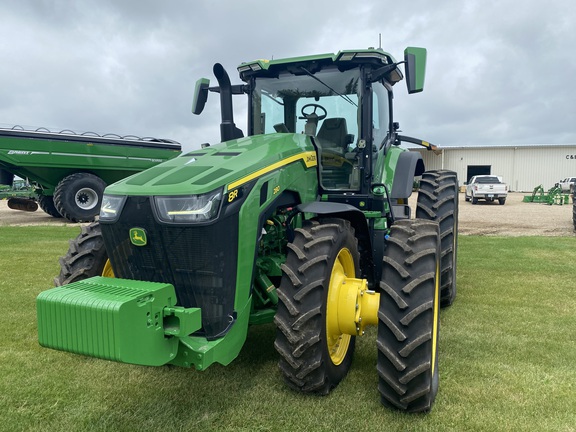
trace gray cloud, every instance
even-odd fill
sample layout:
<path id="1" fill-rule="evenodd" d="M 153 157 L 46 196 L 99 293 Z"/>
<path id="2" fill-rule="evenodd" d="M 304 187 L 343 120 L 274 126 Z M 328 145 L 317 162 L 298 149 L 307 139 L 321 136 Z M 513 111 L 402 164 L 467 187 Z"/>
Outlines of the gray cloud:
<path id="1" fill-rule="evenodd" d="M 426 87 L 422 94 L 407 96 L 403 83 L 396 85 L 396 114 L 404 132 L 439 144 L 556 143 L 576 143 L 576 131 L 572 122 L 575 93 L 570 84 L 576 68 L 576 61 L 571 53 L 576 37 L 571 27 L 576 20 L 576 12 L 569 1 L 551 0 L 546 3 L 501 1 L 429 2 L 421 0 L 401 4 L 370 0 L 362 2 L 256 1 L 121 1 L 106 0 L 77 2 L 61 1 L 8 0 L 0 3 L 0 48 L 3 58 L 0 74 L 0 124 L 5 125 L 19 124 L 170 138 L 180 141 L 188 148 L 197 148 L 201 142 L 218 140 L 219 109 L 216 97 L 211 99 L 202 117 L 190 114 L 193 83 L 201 76 L 211 77 L 213 62 L 222 62 L 235 82 L 237 64 L 257 58 L 277 58 L 376 46 L 382 33 L 382 46 L 399 60 L 406 45 L 425 46 L 429 51 Z M 236 98 L 238 126 L 245 126 L 243 98 Z"/>

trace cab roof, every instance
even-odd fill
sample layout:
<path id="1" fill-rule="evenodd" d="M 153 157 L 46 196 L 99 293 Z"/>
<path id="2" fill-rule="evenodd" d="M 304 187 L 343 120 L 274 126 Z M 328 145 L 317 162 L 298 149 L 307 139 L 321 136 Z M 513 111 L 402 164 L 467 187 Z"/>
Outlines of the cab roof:
<path id="1" fill-rule="evenodd" d="M 396 61 L 392 55 L 379 48 L 370 48 L 358 50 L 343 50 L 336 53 L 329 53 L 281 59 L 275 59 L 271 60 L 261 59 L 248 62 L 244 62 L 238 67 L 238 71 L 242 80 L 247 81 L 254 76 L 271 77 L 276 76 L 283 71 L 296 72 L 303 67 L 313 73 L 328 65 L 337 65 L 345 69 L 354 68 L 361 64 L 372 64 L 376 67 L 396 63 Z"/>

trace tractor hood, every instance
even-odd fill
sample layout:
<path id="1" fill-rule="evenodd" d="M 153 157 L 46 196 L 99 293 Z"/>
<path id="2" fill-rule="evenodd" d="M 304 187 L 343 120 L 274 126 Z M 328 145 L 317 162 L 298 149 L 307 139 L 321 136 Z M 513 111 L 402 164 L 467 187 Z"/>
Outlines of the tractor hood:
<path id="1" fill-rule="evenodd" d="M 105 193 L 113 195 L 168 196 L 198 194 L 206 193 L 223 186 L 228 191 L 266 174 L 280 169 L 292 163 L 301 163 L 309 167 L 317 165 L 316 153 L 309 137 L 303 134 L 275 133 L 276 134 L 257 135 L 230 141 L 190 152 L 116 183 L 108 187 Z"/>

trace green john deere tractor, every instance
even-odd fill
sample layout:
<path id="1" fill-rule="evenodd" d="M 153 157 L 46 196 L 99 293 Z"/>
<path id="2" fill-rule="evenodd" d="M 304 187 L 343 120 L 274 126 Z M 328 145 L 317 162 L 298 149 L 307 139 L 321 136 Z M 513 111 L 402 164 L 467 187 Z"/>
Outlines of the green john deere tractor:
<path id="1" fill-rule="evenodd" d="M 348 50 L 333 54 L 243 63 L 238 69 L 243 84 L 233 85 L 221 64 L 213 66 L 218 85 L 212 88 L 206 78 L 196 83 L 193 112 L 200 114 L 210 92 L 219 93 L 221 104 L 221 143 L 197 149 L 106 187 L 98 223 L 84 227 L 61 262 L 61 272 L 55 281 L 57 287 L 40 294 L 37 301 L 39 340 L 43 346 L 118 361 L 143 365 L 174 364 L 203 370 L 215 362 L 228 365 L 243 348 L 249 325 L 274 322 L 278 330 L 275 342 L 281 373 L 290 387 L 305 392 L 327 394 L 344 378 L 351 366 L 356 337 L 363 335 L 366 325 L 377 325 L 377 367 L 382 404 L 402 410 L 417 412 L 430 410 L 438 390 L 438 333 L 440 305 L 450 305 L 455 299 L 458 200 L 456 174 L 449 171 L 425 172 L 420 153 L 407 151 L 399 146 L 403 140 L 433 149 L 430 143 L 400 135 L 392 114 L 392 86 L 404 77 L 398 65 L 404 63 L 409 94 L 423 90 L 426 50 L 407 47 L 403 63 L 380 49 Z M 247 137 L 233 122 L 232 95 L 248 95 Z M 414 219 L 408 202 L 416 175 L 421 179 Z"/>

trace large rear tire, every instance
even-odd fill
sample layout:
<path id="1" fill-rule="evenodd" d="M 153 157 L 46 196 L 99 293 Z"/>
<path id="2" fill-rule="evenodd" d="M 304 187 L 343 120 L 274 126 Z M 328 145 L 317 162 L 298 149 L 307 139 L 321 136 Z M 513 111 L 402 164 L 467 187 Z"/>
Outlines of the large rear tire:
<path id="1" fill-rule="evenodd" d="M 458 233 L 458 181 L 456 172 L 445 170 L 424 172 L 421 179 L 416 212 L 416 218 L 437 221 L 440 227 L 441 247 L 441 288 L 440 303 L 441 307 L 451 306 L 456 297 L 456 280 Z"/>
<path id="2" fill-rule="evenodd" d="M 346 376 L 351 364 L 355 343 L 355 337 L 327 329 L 327 318 L 331 312 L 327 307 L 327 298 L 336 291 L 335 285 L 345 277 L 359 277 L 359 257 L 357 240 L 354 236 L 354 230 L 348 221 L 341 219 L 327 219 L 320 222 L 305 222 L 303 227 L 296 229 L 294 241 L 288 245 L 287 261 L 282 265 L 283 275 L 278 293 L 279 300 L 277 313 L 274 320 L 278 330 L 274 346 L 280 355 L 279 366 L 287 384 L 292 388 L 301 391 L 326 395 Z"/>
<path id="3" fill-rule="evenodd" d="M 380 284 L 381 292 L 377 341 L 378 355 L 379 392 L 384 405 L 408 412 L 425 412 L 430 410 L 437 394 L 439 381 L 438 364 L 439 304 L 439 280 L 440 252 L 439 229 L 437 222 L 418 220 L 400 220 L 391 227 L 387 246 L 383 260 L 383 270 Z"/>
<path id="4" fill-rule="evenodd" d="M 95 276 L 101 276 L 114 277 L 114 275 L 106 251 L 99 223 L 96 222 L 86 226 L 82 226 L 81 233 L 74 239 L 70 241 L 69 249 L 66 255 L 59 260 L 61 269 L 60 273 L 54 280 L 54 285 L 59 286 L 86 279 Z"/>
<path id="5" fill-rule="evenodd" d="M 89 173 L 75 173 L 66 177 L 60 181 L 55 190 L 54 197 L 54 201 L 56 208 L 61 215 L 72 222 L 92 222 L 99 213 L 103 194 L 106 184 L 104 181 L 97 176 Z"/>
<path id="6" fill-rule="evenodd" d="M 63 218 L 56 208 L 54 203 L 53 196 L 38 195 L 38 203 L 41 209 L 46 213 L 51 216 L 55 218 Z"/>

